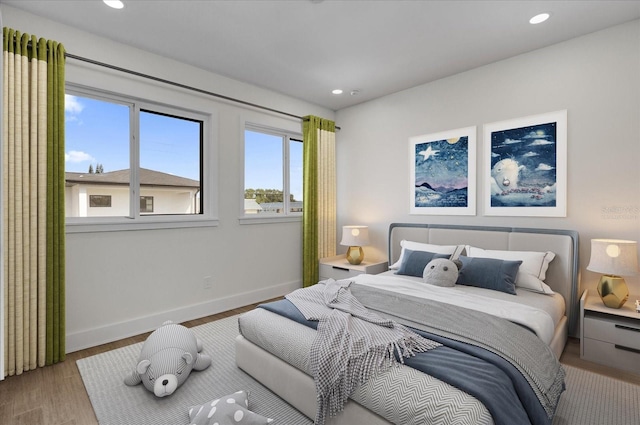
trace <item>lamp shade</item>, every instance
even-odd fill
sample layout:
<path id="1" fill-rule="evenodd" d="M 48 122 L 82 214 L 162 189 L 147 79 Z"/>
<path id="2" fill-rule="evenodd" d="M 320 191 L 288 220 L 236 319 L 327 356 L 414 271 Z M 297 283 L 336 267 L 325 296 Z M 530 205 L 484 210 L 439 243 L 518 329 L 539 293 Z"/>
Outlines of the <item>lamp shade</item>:
<path id="1" fill-rule="evenodd" d="M 368 226 L 362 226 L 353 225 L 349 226 L 343 226 L 341 245 L 350 246 L 364 246 L 369 244 Z"/>
<path id="2" fill-rule="evenodd" d="M 638 274 L 638 265 L 637 242 L 625 240 L 605 239 L 591 239 L 591 252 L 590 261 L 587 270 L 615 276 L 629 276 Z"/>

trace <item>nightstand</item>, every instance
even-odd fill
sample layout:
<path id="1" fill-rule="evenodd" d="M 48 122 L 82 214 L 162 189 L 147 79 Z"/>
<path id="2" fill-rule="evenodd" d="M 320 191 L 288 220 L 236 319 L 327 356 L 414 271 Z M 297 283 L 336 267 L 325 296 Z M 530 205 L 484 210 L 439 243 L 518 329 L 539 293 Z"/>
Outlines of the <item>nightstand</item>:
<path id="1" fill-rule="evenodd" d="M 628 301 L 619 309 L 610 308 L 605 306 L 595 292 L 585 291 L 580 300 L 581 336 L 580 340 L 581 346 L 581 358 L 608 366 L 633 372 L 640 373 L 640 314 L 635 311 L 635 301 L 638 297 L 631 294 Z"/>
<path id="2" fill-rule="evenodd" d="M 319 263 L 319 276 L 320 280 L 325 280 L 331 278 L 338 280 L 355 276 L 361 274 L 377 274 L 388 270 L 388 261 L 373 262 L 365 261 L 357 265 L 350 264 L 346 259 L 344 254 L 321 259 Z"/>

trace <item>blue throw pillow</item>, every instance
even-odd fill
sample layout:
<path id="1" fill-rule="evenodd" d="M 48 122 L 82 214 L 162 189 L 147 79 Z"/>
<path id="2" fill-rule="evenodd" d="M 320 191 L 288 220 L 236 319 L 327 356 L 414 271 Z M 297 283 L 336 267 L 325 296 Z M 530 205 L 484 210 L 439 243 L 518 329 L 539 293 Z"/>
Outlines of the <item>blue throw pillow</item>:
<path id="1" fill-rule="evenodd" d="M 456 284 L 478 287 L 505 292 L 506 293 L 516 295 L 515 284 L 517 274 L 522 261 L 510 261 L 488 258 L 471 257 L 462 256 L 458 257 L 462 264 Z"/>
<path id="2" fill-rule="evenodd" d="M 431 260 L 437 258 L 449 258 L 451 254 L 439 254 L 426 251 L 419 251 L 405 250 L 401 265 L 396 274 L 403 275 L 413 276 L 422 278 L 424 269 Z"/>

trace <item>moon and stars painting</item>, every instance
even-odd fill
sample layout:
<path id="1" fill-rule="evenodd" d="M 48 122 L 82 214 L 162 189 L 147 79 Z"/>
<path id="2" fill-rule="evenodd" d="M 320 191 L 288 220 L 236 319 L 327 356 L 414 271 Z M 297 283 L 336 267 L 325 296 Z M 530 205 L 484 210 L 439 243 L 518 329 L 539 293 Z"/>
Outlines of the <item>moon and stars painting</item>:
<path id="1" fill-rule="evenodd" d="M 488 215 L 534 215 L 561 216 L 565 215 L 566 177 L 566 110 L 561 112 L 485 125 L 486 163 L 485 174 L 487 178 L 485 186 Z"/>
<path id="2" fill-rule="evenodd" d="M 410 138 L 410 164 L 413 171 L 412 182 L 411 207 L 410 212 L 414 214 L 475 215 L 475 152 L 476 126 L 428 135 L 418 136 Z"/>

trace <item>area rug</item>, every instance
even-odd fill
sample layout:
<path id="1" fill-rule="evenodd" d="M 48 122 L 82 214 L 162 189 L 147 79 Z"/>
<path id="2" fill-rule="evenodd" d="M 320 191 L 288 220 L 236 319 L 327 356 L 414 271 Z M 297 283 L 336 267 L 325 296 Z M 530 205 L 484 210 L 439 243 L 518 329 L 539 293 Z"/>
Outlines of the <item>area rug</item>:
<path id="1" fill-rule="evenodd" d="M 274 425 L 310 425 L 314 423 L 237 367 L 234 358 L 235 353 L 234 340 L 238 333 L 237 315 L 192 328 L 204 344 L 204 351 L 214 359 L 212 366 L 201 372 L 192 372 L 186 383 L 168 398 L 157 398 L 142 386 L 130 387 L 124 385 L 123 379 L 132 369 L 136 362 L 142 343 L 136 344 L 79 360 L 77 364 L 99 423 L 103 425 L 189 425 L 188 410 L 190 406 L 200 404 L 240 390 L 249 391 L 249 408 L 257 413 L 274 419 Z M 567 390 L 563 394 L 552 425 L 640 425 L 640 387 L 570 366 L 565 366 Z"/>
<path id="2" fill-rule="evenodd" d="M 164 398 L 157 398 L 141 384 L 135 387 L 126 386 L 123 382 L 124 377 L 131 373 L 139 355 L 142 343 L 135 344 L 76 361 L 97 418 L 100 425 L 189 425 L 188 410 L 190 406 L 201 404 L 243 389 L 249 393 L 249 409 L 264 416 L 274 419 L 274 425 L 309 425 L 314 423 L 236 366 L 234 339 L 239 333 L 236 315 L 192 328 L 195 333 L 203 342 L 203 352 L 211 356 L 213 360 L 212 365 L 204 371 L 192 371 L 186 382 L 171 396 Z"/>

